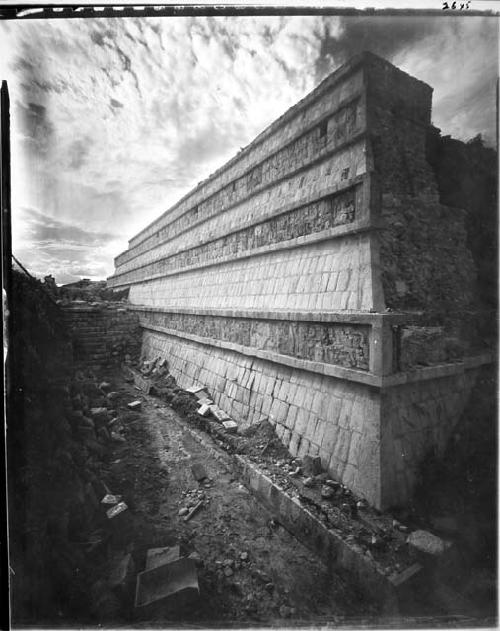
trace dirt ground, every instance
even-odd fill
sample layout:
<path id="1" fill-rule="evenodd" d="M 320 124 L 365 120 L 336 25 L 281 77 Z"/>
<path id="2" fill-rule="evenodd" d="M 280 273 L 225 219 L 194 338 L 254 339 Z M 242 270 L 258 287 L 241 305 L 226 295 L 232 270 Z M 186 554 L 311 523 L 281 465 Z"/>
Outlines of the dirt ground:
<path id="1" fill-rule="evenodd" d="M 114 382 L 113 388 L 118 394 L 115 405 L 126 442 L 117 444 L 102 471 L 102 480 L 111 492 L 122 495 L 129 508 L 127 518 L 109 540 L 106 555 L 96 567 L 94 615 L 105 624 L 132 623 L 152 625 L 177 624 L 254 624 L 334 623 L 346 618 L 372 617 L 377 614 L 374 605 L 363 601 L 356 589 L 343 578 L 334 573 L 276 522 L 239 482 L 237 478 L 176 422 L 177 413 L 153 397 L 139 394 L 131 384 Z M 132 553 L 136 572 L 143 570 L 147 549 L 180 544 L 181 556 L 194 553 L 198 560 L 199 599 L 187 607 L 157 607 L 152 611 L 134 611 L 131 605 L 133 585 L 119 605 L 103 588 L 107 561 L 119 554 Z M 187 523 L 179 512 L 196 504 L 200 500 L 204 504 Z M 206 480 L 196 482 L 191 468 L 193 464 L 202 465 L 207 473 Z M 126 403 L 136 399 L 143 401 L 139 412 L 127 412 Z"/>

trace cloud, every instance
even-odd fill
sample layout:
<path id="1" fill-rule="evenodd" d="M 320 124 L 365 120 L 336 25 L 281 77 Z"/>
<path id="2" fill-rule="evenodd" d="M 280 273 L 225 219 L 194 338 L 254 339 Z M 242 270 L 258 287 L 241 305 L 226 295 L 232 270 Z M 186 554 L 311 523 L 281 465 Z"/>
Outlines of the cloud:
<path id="1" fill-rule="evenodd" d="M 14 230 L 17 246 L 15 254 L 32 273 L 41 276 L 52 273 L 59 283 L 77 279 L 82 275 L 91 278 L 104 278 L 109 267 L 108 258 L 110 254 L 110 247 L 115 248 L 119 245 L 114 234 L 105 232 L 101 233 L 76 227 L 73 223 L 58 220 L 33 208 L 23 208 L 18 211 Z"/>
<path id="2" fill-rule="evenodd" d="M 495 118 L 495 94 L 498 71 L 498 17 L 455 17 L 357 16 L 341 18 L 336 34 L 328 31 L 322 40 L 320 54 L 316 62 L 316 71 L 318 79 L 343 63 L 352 56 L 364 50 L 368 50 L 386 58 L 400 68 L 433 86 L 433 122 L 445 132 L 466 141 L 480 132 L 491 145 L 495 142 L 496 127 Z"/>
<path id="3" fill-rule="evenodd" d="M 490 139 L 494 128 L 494 81 L 496 76 L 496 33 L 493 21 L 484 18 L 324 17 L 323 16 L 118 18 L 84 20 L 36 20 L 0 23 L 0 73 L 9 80 L 12 107 L 14 249 L 23 248 L 28 257 L 30 242 L 33 247 L 40 235 L 47 235 L 42 251 L 32 247 L 34 267 L 56 266 L 60 274 L 70 269 L 113 271 L 113 257 L 126 247 L 127 240 L 235 154 L 269 124 L 305 95 L 325 76 L 349 57 L 366 48 L 385 57 L 434 87 L 434 121 L 445 132 L 466 139 L 483 132 Z M 35 231 L 36 216 L 22 210 L 25 207 L 41 213 L 48 224 L 45 232 L 39 224 Z M 90 253 L 95 235 L 103 235 L 97 247 L 97 266 L 91 266 Z M 79 255 L 69 256 L 68 247 Z"/>
<path id="4" fill-rule="evenodd" d="M 98 233 L 82 229 L 77 227 L 71 223 L 57 220 L 47 215 L 33 209 L 23 209 L 26 228 L 32 235 L 33 241 L 36 245 L 49 245 L 53 242 L 59 246 L 63 243 L 67 245 L 100 246 L 114 238 L 114 235 L 110 233 Z"/>

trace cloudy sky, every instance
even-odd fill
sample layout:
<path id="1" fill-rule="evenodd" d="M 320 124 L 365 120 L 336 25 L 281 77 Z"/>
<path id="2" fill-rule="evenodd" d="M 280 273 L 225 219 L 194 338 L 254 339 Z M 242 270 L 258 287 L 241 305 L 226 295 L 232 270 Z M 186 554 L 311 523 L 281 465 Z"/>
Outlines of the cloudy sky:
<path id="1" fill-rule="evenodd" d="M 498 70 L 498 19 L 475 17 L 280 17 L 180 17 L 5 21 L 0 23 L 0 78 L 8 79 L 11 99 L 13 170 L 13 252 L 35 275 L 53 274 L 59 284 L 85 277 L 101 279 L 113 273 L 113 257 L 126 248 L 131 237 L 222 164 L 351 55 L 369 49 L 434 87 L 433 121 L 444 133 L 467 140 L 479 133 L 492 145 L 495 138 L 495 83 Z"/>

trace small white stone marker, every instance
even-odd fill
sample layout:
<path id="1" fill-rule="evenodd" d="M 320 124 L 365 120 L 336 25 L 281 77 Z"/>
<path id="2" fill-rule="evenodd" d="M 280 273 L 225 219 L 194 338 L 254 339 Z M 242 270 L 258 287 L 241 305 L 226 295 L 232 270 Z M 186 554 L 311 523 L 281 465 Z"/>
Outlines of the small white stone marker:
<path id="1" fill-rule="evenodd" d="M 439 537 L 425 530 L 417 530 L 410 534 L 407 539 L 408 544 L 412 546 L 417 550 L 427 555 L 438 556 L 446 552 L 451 547 L 451 543 L 442 539 Z"/>
<path id="2" fill-rule="evenodd" d="M 122 497 L 121 495 L 117 495 L 107 494 L 102 498 L 101 503 L 104 504 L 108 504 L 113 505 L 117 504 L 121 501 Z"/>
<path id="3" fill-rule="evenodd" d="M 120 502 L 111 508 L 106 511 L 106 514 L 109 519 L 111 519 L 115 517 L 119 514 L 123 512 L 128 509 L 128 507 L 124 502 Z"/>
<path id="4" fill-rule="evenodd" d="M 192 386 L 190 387 L 185 389 L 185 392 L 195 394 L 200 391 L 204 389 L 204 386 Z"/>
<path id="5" fill-rule="evenodd" d="M 232 420 L 227 420 L 229 421 L 223 421 L 222 424 L 225 429 L 229 432 L 234 433 L 237 431 L 237 427 L 238 427 L 237 423 Z"/>

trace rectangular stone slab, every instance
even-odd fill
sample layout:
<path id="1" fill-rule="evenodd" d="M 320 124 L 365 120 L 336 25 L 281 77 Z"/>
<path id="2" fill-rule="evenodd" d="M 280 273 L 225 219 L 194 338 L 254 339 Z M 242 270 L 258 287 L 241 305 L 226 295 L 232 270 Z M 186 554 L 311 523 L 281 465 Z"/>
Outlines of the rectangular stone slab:
<path id="1" fill-rule="evenodd" d="M 181 598 L 196 598 L 199 594 L 198 580 L 195 561 L 187 558 L 181 558 L 170 563 L 139 573 L 137 577 L 135 603 L 136 608 L 143 607 L 160 602 L 164 603 Z"/>
<path id="2" fill-rule="evenodd" d="M 145 570 L 150 570 L 165 564 L 170 563 L 180 558 L 180 547 L 177 545 L 172 547 L 152 548 L 147 551 Z"/>

